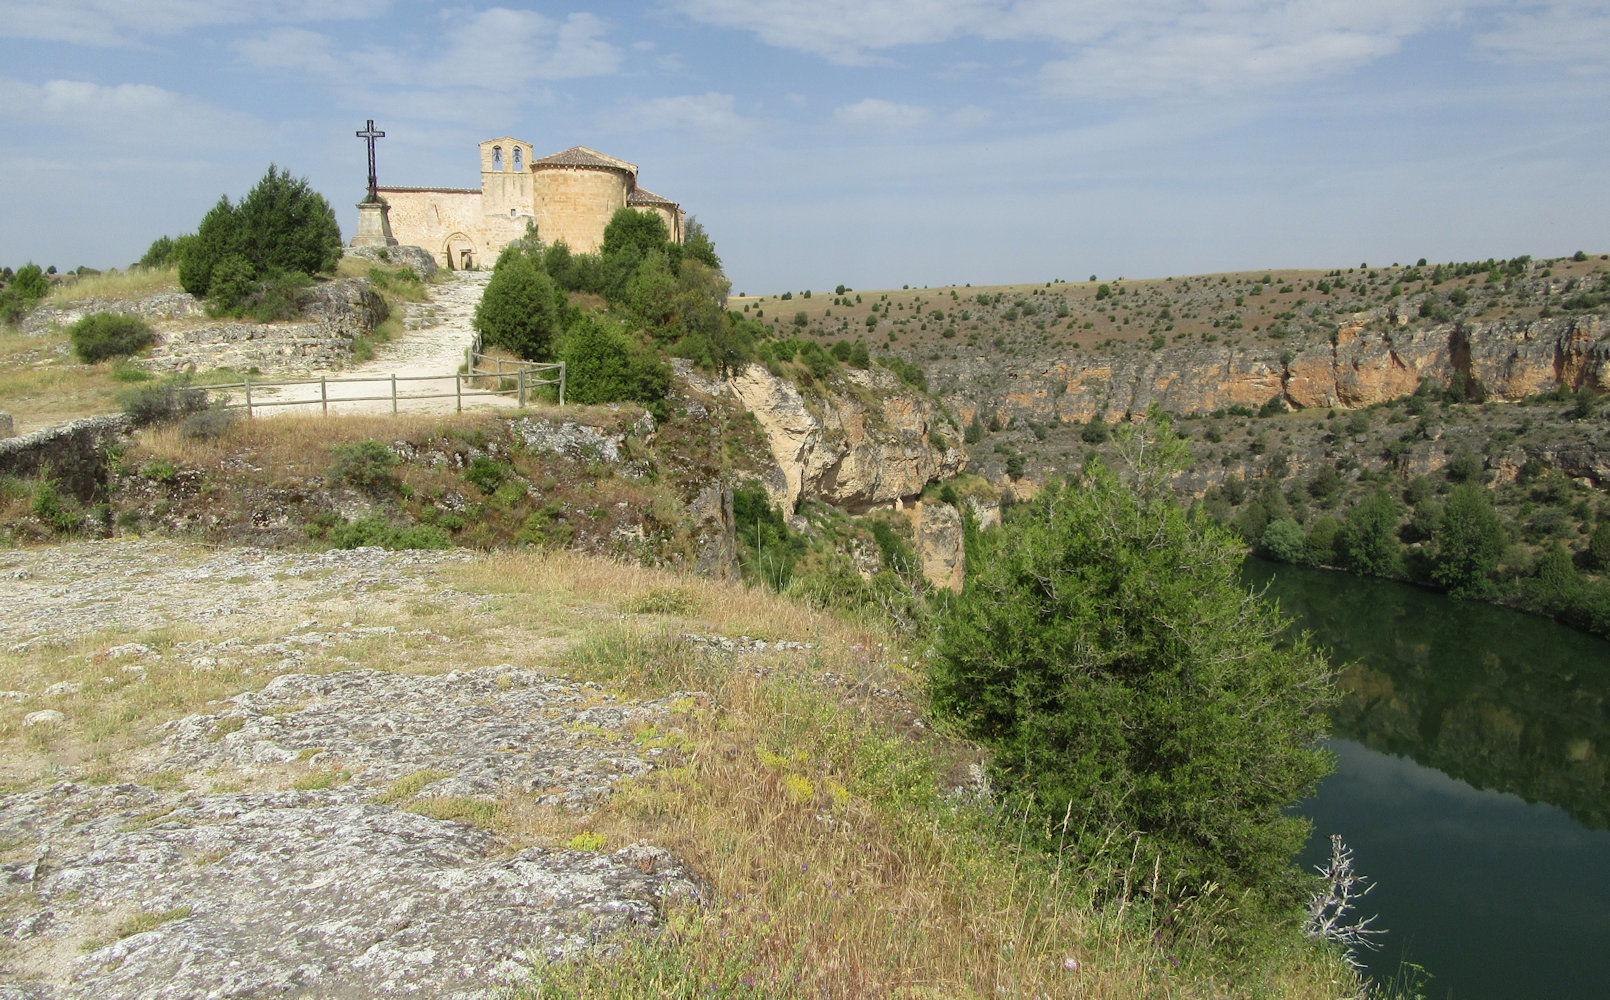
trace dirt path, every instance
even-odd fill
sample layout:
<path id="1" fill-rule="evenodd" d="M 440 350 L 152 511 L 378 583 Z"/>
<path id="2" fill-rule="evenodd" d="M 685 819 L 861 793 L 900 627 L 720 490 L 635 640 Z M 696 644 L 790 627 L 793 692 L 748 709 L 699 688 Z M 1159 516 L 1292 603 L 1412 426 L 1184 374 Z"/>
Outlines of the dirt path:
<path id="1" fill-rule="evenodd" d="M 393 408 L 391 378 L 394 374 L 399 380 L 435 376 L 422 381 L 398 381 L 396 409 L 400 412 L 454 412 L 460 403 L 454 396 L 456 375 L 474 338 L 471 322 L 491 271 L 453 272 L 444 284 L 432 286 L 429 302 L 407 305 L 406 332 L 390 343 L 377 346 L 374 360 L 341 370 L 313 371 L 307 384 L 253 390 L 253 401 L 279 402 L 288 400 L 321 401 L 321 391 L 329 401 L 331 413 L 390 413 Z M 507 396 L 481 396 L 462 399 L 464 409 L 513 408 L 516 400 Z M 320 412 L 316 406 L 273 406 L 260 411 L 265 415 L 304 414 Z M 440 394 L 443 398 L 408 398 Z M 321 387 L 318 378 L 331 379 Z M 359 378 L 375 381 L 353 382 Z"/>

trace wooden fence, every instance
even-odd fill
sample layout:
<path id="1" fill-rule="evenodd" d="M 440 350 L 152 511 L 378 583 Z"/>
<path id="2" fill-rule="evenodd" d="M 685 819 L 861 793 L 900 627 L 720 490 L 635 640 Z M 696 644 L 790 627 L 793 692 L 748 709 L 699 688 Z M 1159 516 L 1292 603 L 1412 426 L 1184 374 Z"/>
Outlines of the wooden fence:
<path id="1" fill-rule="evenodd" d="M 462 412 L 464 398 L 512 395 L 519 406 L 525 406 L 534 388 L 545 385 L 557 385 L 559 405 L 563 405 L 566 385 L 565 362 L 551 363 L 518 362 L 488 357 L 471 348 L 466 353 L 466 370 L 452 375 L 323 377 L 316 379 L 254 379 L 247 377 L 241 382 L 196 386 L 207 391 L 243 391 L 243 401 L 231 399 L 223 404 L 226 408 L 244 408 L 250 417 L 258 409 L 279 406 L 318 405 L 326 416 L 333 404 L 390 400 L 392 412 L 397 414 L 400 401 L 453 398 L 456 402 L 456 411 Z M 254 391 L 314 385 L 320 387 L 317 398 L 277 399 L 254 398 Z M 453 392 L 399 394 L 398 383 L 441 381 L 452 378 L 454 385 Z M 330 396 L 330 386 L 354 385 L 361 383 L 380 383 L 390 390 L 382 395 Z M 489 377 L 499 380 L 495 389 L 474 388 L 474 380 Z M 478 370 L 478 365 L 493 364 L 492 371 Z M 514 383 L 505 388 L 504 382 Z"/>

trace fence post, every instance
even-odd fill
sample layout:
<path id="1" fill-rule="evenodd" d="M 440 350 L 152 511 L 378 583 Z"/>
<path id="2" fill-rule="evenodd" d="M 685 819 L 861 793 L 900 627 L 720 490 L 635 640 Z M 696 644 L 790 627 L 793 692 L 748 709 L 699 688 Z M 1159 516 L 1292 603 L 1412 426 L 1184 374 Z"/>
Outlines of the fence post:
<path id="1" fill-rule="evenodd" d="M 398 411 L 396 377 L 394 373 L 390 375 L 391 395 L 393 414 L 396 415 Z"/>
<path id="2" fill-rule="evenodd" d="M 455 375 L 455 390 L 456 412 L 462 413 L 462 388 L 464 376 Z"/>
<path id="3" fill-rule="evenodd" d="M 328 402 L 326 382 L 326 378 L 321 376 L 320 382 L 321 384 L 321 405 L 323 415 L 328 416 Z"/>
<path id="4" fill-rule="evenodd" d="M 253 415 L 252 410 L 251 384 L 249 375 L 243 376 L 245 392 L 246 407 L 249 419 Z"/>
<path id="5" fill-rule="evenodd" d="M 524 408 L 526 401 L 526 370 L 522 368 L 517 371 L 517 400 L 519 408 Z"/>
<path id="6" fill-rule="evenodd" d="M 562 361 L 559 363 L 560 373 L 558 399 L 558 403 L 561 408 L 564 404 L 565 398 L 567 369 L 566 362 Z"/>

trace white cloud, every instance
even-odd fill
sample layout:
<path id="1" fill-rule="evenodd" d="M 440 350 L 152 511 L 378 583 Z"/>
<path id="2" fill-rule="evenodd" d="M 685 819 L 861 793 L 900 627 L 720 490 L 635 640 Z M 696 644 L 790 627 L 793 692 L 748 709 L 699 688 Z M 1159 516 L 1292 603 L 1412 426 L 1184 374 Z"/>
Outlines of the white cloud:
<path id="1" fill-rule="evenodd" d="M 1528 63 L 1545 62 L 1563 62 L 1582 72 L 1603 72 L 1610 67 L 1610 0 L 1572 0 L 1568 3 L 1552 2 L 1532 2 L 1523 4 L 1523 9 L 1500 14 L 1498 29 L 1478 35 L 1476 41 L 1478 47 L 1505 61 Z"/>
<path id="2" fill-rule="evenodd" d="M 713 92 L 702 94 L 652 98 L 627 105 L 606 116 L 603 124 L 609 130 L 623 132 L 675 129 L 709 133 L 734 133 L 748 129 L 752 123 L 736 112 L 734 95 Z"/>
<path id="3" fill-rule="evenodd" d="M 433 62 L 433 72 L 482 81 L 494 89 L 535 80 L 551 80 L 611 74 L 620 67 L 621 51 L 602 39 L 605 23 L 590 13 L 572 13 L 561 23 L 535 12 L 492 8 L 474 14 L 447 32 L 448 50 Z"/>
<path id="4" fill-rule="evenodd" d="M 108 150 L 119 149 L 126 156 L 131 149 L 183 156 L 220 146 L 254 145 L 260 142 L 264 126 L 251 117 L 157 87 L 143 84 L 102 85 L 85 81 L 55 80 L 40 84 L 0 78 L 0 121 L 55 130 L 63 139 L 34 139 L 33 148 L 56 141 L 92 143 L 80 147 L 99 164 Z"/>
<path id="5" fill-rule="evenodd" d="M 1398 50 L 1407 38 L 1457 19 L 1465 10 L 1492 5 L 1496 0 L 1164 0 L 969 0 L 677 0 L 677 8 L 695 20 L 754 33 L 767 43 L 849 64 L 876 62 L 897 47 L 932 44 L 961 38 L 1049 45 L 1059 54 L 1044 64 L 1037 78 L 1048 92 L 1066 96 L 1103 96 L 1255 90 L 1343 72 Z"/>
<path id="6" fill-rule="evenodd" d="M 840 125 L 871 132 L 905 131 L 922 127 L 933 119 L 933 113 L 927 108 L 874 98 L 868 98 L 854 104 L 838 107 L 832 114 L 833 120 Z"/>
<path id="7" fill-rule="evenodd" d="M 693 19 L 723 27 L 751 31 L 770 45 L 822 56 L 842 64 L 862 64 L 876 60 L 872 53 L 899 46 L 940 42 L 978 28 L 991 14 L 1000 14 L 1004 5 L 984 0 L 752 0 L 677 0 L 674 6 Z"/>
<path id="8" fill-rule="evenodd" d="M 267 4 L 254 0 L 77 0 L 0 0 L 0 37 L 18 37 L 102 47 L 137 45 L 143 37 L 170 35 L 201 27 L 252 22 L 284 23 L 367 19 L 385 12 L 392 0 L 343 0 L 338 4 L 320 0 L 280 0 Z"/>
<path id="9" fill-rule="evenodd" d="M 455 24 L 444 34 L 445 50 L 425 54 L 394 47 L 345 48 L 332 37 L 302 28 L 281 28 L 236 44 L 242 59 L 256 68 L 308 77 L 373 100 L 376 87 L 412 85 L 420 81 L 440 81 L 433 93 L 459 95 L 474 91 L 508 94 L 513 88 L 539 81 L 613 74 L 621 66 L 621 50 L 600 38 L 606 25 L 592 14 L 576 13 L 560 22 L 533 12 L 494 8 L 468 15 L 455 14 Z"/>

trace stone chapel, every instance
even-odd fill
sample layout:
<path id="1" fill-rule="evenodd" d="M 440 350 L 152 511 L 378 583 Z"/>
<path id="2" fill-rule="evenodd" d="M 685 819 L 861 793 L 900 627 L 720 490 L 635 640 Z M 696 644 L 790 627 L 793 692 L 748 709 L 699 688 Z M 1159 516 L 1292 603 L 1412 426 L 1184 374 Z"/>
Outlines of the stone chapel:
<path id="1" fill-rule="evenodd" d="M 604 230 L 615 212 L 624 207 L 661 215 L 673 241 L 682 242 L 685 214 L 678 204 L 637 186 L 638 166 L 580 145 L 539 159 L 534 157 L 531 144 L 508 136 L 479 143 L 481 181 L 480 188 L 441 188 L 378 186 L 377 191 L 387 204 L 391 232 L 400 244 L 420 246 L 433 254 L 441 265 L 454 269 L 491 265 L 504 247 L 525 234 L 528 223 L 535 223 L 539 237 L 549 244 L 563 239 L 575 253 L 596 252 L 602 244 Z"/>

